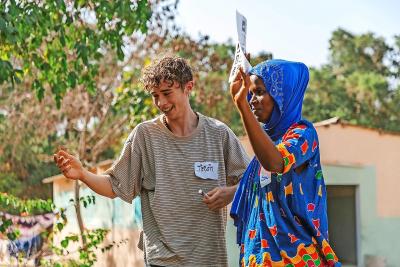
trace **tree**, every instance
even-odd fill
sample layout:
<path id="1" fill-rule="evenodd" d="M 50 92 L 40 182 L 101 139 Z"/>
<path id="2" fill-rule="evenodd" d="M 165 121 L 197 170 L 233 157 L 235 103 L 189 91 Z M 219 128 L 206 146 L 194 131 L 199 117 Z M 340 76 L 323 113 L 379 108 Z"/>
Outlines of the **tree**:
<path id="1" fill-rule="evenodd" d="M 165 30 L 159 28 L 162 23 L 167 23 L 174 18 L 172 12 L 177 3 L 170 1 L 157 1 L 151 2 L 139 0 L 135 2 L 127 1 L 112 2 L 108 1 L 41 1 L 34 3 L 27 1 L 8 1 L 1 5 L 0 25 L 2 40 L 0 44 L 2 71 L 0 75 L 1 111 L 0 138 L 4 141 L 0 147 L 0 151 L 4 152 L 1 167 L 8 171 L 13 170 L 22 178 L 26 178 L 32 167 L 40 168 L 44 165 L 35 162 L 49 162 L 55 146 L 60 143 L 68 143 L 70 148 L 89 166 L 98 160 L 102 153 L 118 142 L 127 129 L 123 125 L 128 121 L 135 121 L 147 109 L 144 104 L 146 100 L 138 90 L 137 82 L 132 83 L 125 89 L 124 84 L 137 80 L 140 54 L 141 41 L 148 42 L 145 34 L 135 34 L 137 30 L 165 34 Z M 80 213 L 79 182 L 75 184 L 75 206 L 81 235 L 83 238 L 84 226 Z M 34 90 L 41 103 L 37 102 L 30 88 Z M 150 6 L 154 9 L 152 19 L 150 19 Z M 59 109 L 54 109 L 54 101 Z M 134 101 L 133 109 L 129 106 Z"/>
<path id="2" fill-rule="evenodd" d="M 92 1 L 75 1 L 69 0 L 51 1 L 47 0 L 37 1 L 20 1 L 10 0 L 1 2 L 0 9 L 0 34 L 1 38 L 0 49 L 0 84 L 4 83 L 13 86 L 27 76 L 31 78 L 30 87 L 35 91 L 38 98 L 43 99 L 46 90 L 50 90 L 55 98 L 57 106 L 60 106 L 62 97 L 67 91 L 74 88 L 78 85 L 83 85 L 90 93 L 94 94 L 96 89 L 94 78 L 99 70 L 99 60 L 110 50 L 114 50 L 121 61 L 124 57 L 124 36 L 129 36 L 140 29 L 143 33 L 147 31 L 147 22 L 150 18 L 151 12 L 150 6 L 147 0 L 138 0 L 133 2 L 129 0 L 111 1 L 102 0 Z"/>
<path id="3" fill-rule="evenodd" d="M 314 121 L 318 121 L 337 116 L 354 124 L 390 131 L 400 131 L 400 116 L 396 110 L 400 105 L 398 96 L 400 91 L 399 82 L 400 47 L 399 37 L 394 37 L 397 42 L 393 47 L 389 46 L 382 37 L 377 37 L 372 33 L 356 35 L 342 29 L 337 29 L 332 35 L 330 42 L 330 62 L 320 68 L 310 68 L 310 85 L 304 101 L 304 115 Z"/>
<path id="4" fill-rule="evenodd" d="M 144 59 L 143 46 L 151 42 L 155 44 L 154 40 L 146 37 L 156 33 L 160 36 L 166 35 L 168 29 L 174 29 L 174 25 L 167 25 L 173 21 L 176 2 L 170 1 L 156 0 L 148 4 L 153 10 L 151 19 L 140 24 L 148 31 L 146 35 L 134 33 L 129 36 L 124 36 L 122 30 L 109 41 L 121 43 L 118 49 L 107 48 L 103 43 L 101 49 L 101 57 L 91 62 L 90 67 L 96 62 L 96 74 L 89 79 L 96 86 L 88 90 L 87 84 L 72 83 L 68 90 L 62 94 L 49 90 L 41 92 L 40 102 L 36 101 L 34 93 L 30 88 L 35 82 L 36 78 L 28 74 L 22 77 L 20 82 L 11 87 L 7 81 L 0 86 L 0 137 L 1 143 L 0 168 L 4 171 L 11 171 L 24 180 L 32 173 L 32 169 L 40 169 L 37 163 L 52 160 L 43 155 L 51 155 L 58 144 L 67 142 L 73 144 L 72 148 L 79 151 L 77 142 L 79 133 L 86 132 L 79 129 L 87 129 L 86 123 L 97 125 L 107 128 L 112 127 L 101 117 L 107 117 L 107 121 L 116 121 L 115 116 L 131 114 L 131 118 L 136 118 L 138 111 L 143 105 L 131 105 L 135 108 L 127 107 L 134 103 L 122 94 L 128 87 L 131 91 L 138 88 L 137 82 L 141 65 Z M 113 4 L 108 1 L 80 2 L 68 1 L 60 3 L 42 1 L 38 3 L 7 1 L 1 8 L 8 8 L 9 14 L 14 7 L 14 18 L 6 13 L 11 25 L 22 25 L 17 15 L 34 9 L 46 18 L 57 12 L 55 5 L 67 5 L 67 13 L 75 18 L 78 11 L 86 10 L 88 5 L 100 13 L 99 17 L 105 16 L 108 11 L 116 9 L 114 13 L 110 13 L 113 19 L 118 20 L 117 15 L 125 15 L 130 9 L 122 10 L 124 1 Z M 100 37 L 111 36 L 118 28 L 112 29 L 108 32 L 102 33 L 103 27 L 85 23 L 80 16 L 78 22 L 73 22 L 68 26 L 73 28 L 76 23 L 82 31 L 88 27 L 94 29 L 92 39 L 85 39 L 95 47 L 98 42 L 103 42 Z M 0 58 L 7 58 L 11 55 L 10 62 L 19 58 L 23 61 L 29 62 L 29 56 L 51 49 L 52 44 L 45 39 L 39 48 L 29 47 L 32 51 L 17 56 L 18 46 L 4 54 Z M 91 140 L 84 138 L 86 144 L 88 140 L 95 159 L 101 154 L 107 145 L 104 139 L 93 150 L 95 139 L 91 135 Z M 147 18 L 139 14 L 143 4 L 139 1 L 130 8 L 136 8 L 130 19 L 132 24 L 137 16 Z M 83 63 L 74 47 L 64 46 L 61 52 L 70 55 L 75 55 L 79 63 Z M 62 35 L 69 40 L 78 42 L 84 37 L 78 37 L 77 32 L 71 31 Z M 78 79 L 84 80 L 88 78 L 84 72 L 75 72 Z M 108 138 L 115 139 L 124 128 L 118 128 L 117 132 Z M 37 25 L 44 28 L 41 30 L 51 35 L 47 25 Z M 7 40 L 1 40 L 0 50 L 6 46 Z M 62 73 L 55 72 L 57 80 L 62 80 Z M 40 23 L 42 17 L 38 18 L 34 17 L 29 19 Z M 124 48 L 123 59 L 117 50 Z M 63 110 L 54 109 L 55 104 L 59 106 L 63 105 Z M 124 24 L 118 25 L 127 31 L 129 27 Z M 103 136 L 104 132 L 98 132 L 96 137 Z M 62 103 L 62 96 L 67 96 L 67 100 Z M 53 71 L 59 71 L 55 64 Z M 121 100 L 114 100 L 116 94 Z M 39 34 L 34 30 L 32 36 Z M 44 34 L 40 35 L 36 38 L 43 38 Z M 91 132 L 97 129 L 93 126 Z M 136 90 L 133 94 L 140 94 Z M 13 18 L 18 22 L 12 22 Z M 135 110 L 136 114 L 131 113 Z"/>

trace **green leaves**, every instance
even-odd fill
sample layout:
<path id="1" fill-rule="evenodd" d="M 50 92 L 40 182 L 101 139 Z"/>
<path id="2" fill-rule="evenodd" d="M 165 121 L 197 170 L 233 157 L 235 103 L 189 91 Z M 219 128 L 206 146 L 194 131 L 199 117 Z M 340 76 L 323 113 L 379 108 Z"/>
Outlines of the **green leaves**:
<path id="1" fill-rule="evenodd" d="M 56 226 L 58 230 L 58 231 L 62 231 L 63 227 L 64 229 L 64 224 L 60 223 L 57 223 Z"/>
<path id="2" fill-rule="evenodd" d="M 34 211 L 39 212 L 51 212 L 53 211 L 55 207 L 52 201 L 51 200 L 33 199 L 23 200 L 12 195 L 9 195 L 5 193 L 0 193 L 0 207 L 5 207 L 9 206 L 16 210 L 20 213 L 26 213 L 30 214 Z"/>
<path id="3" fill-rule="evenodd" d="M 95 202 L 95 196 L 93 195 L 90 195 L 86 196 L 80 197 L 79 201 L 82 202 L 83 206 L 86 208 L 89 206 L 87 205 L 93 204 L 94 206 Z"/>
<path id="4" fill-rule="evenodd" d="M 14 85 L 16 82 L 20 82 L 20 77 L 19 79 L 18 74 L 22 74 L 21 70 L 17 69 L 14 69 L 11 63 L 7 60 L 1 60 L 0 58 L 0 81 L 3 80 L 8 82 L 12 84 L 10 85 Z M 3 56 L 0 54 L 0 55 L 2 58 Z"/>
<path id="5" fill-rule="evenodd" d="M 37 80 L 34 80 L 33 85 L 32 87 L 35 92 L 38 99 L 41 100 L 43 99 L 44 95 L 44 89 L 42 85 L 42 83 Z"/>
<path id="6" fill-rule="evenodd" d="M 147 23 L 151 16 L 150 6 L 147 0 L 139 0 L 133 3 L 129 0 L 113 1 L 96 0 L 91 2 L 83 1 L 74 1 L 74 8 L 66 10 L 65 1 L 41 1 L 41 5 L 25 0 L 20 1 L 8 1 L 0 6 L 0 84 L 7 83 L 13 86 L 25 79 L 24 75 L 35 81 L 32 85 L 38 99 L 43 99 L 45 90 L 50 90 L 54 96 L 58 108 L 61 100 L 67 91 L 73 89 L 80 83 L 93 95 L 97 90 L 96 78 L 99 60 L 104 56 L 98 49 L 115 51 L 120 61 L 124 59 L 123 38 L 137 31 L 147 32 Z M 20 66 L 24 66 L 27 70 L 22 72 Z"/>
<path id="7" fill-rule="evenodd" d="M 69 243 L 69 240 L 67 239 L 65 239 L 61 241 L 61 245 L 63 248 L 67 248 Z"/>
<path id="8" fill-rule="evenodd" d="M 400 116 L 397 112 L 400 102 L 396 97 L 399 93 L 400 87 L 394 87 L 399 83 L 398 68 L 400 61 L 400 46 L 395 43 L 393 47 L 389 46 L 383 38 L 377 37 L 372 33 L 356 35 L 342 29 L 337 29 L 332 35 L 330 42 L 331 61 L 327 64 L 318 69 L 310 68 L 310 81 L 308 90 L 305 96 L 303 114 L 312 121 L 318 121 L 337 116 L 351 123 L 389 131 L 400 131 Z"/>
<path id="9" fill-rule="evenodd" d="M 390 47 L 385 42 L 384 38 L 377 37 L 372 33 L 367 33 L 359 35 L 355 35 L 343 29 L 339 28 L 338 30 L 334 31 L 330 40 L 330 49 L 332 60 L 332 65 L 335 69 L 337 71 L 346 75 L 355 71 L 368 72 L 376 72 L 385 75 L 389 75 L 389 69 L 384 63 L 385 58 L 390 51 Z"/>

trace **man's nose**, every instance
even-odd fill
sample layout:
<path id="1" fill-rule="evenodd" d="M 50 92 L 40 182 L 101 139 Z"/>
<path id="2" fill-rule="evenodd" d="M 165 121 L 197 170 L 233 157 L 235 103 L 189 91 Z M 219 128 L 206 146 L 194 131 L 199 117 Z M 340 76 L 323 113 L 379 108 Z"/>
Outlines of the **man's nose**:
<path id="1" fill-rule="evenodd" d="M 163 96 L 159 96 L 158 99 L 157 106 L 161 107 L 160 108 L 164 105 L 166 104 L 166 100 Z"/>

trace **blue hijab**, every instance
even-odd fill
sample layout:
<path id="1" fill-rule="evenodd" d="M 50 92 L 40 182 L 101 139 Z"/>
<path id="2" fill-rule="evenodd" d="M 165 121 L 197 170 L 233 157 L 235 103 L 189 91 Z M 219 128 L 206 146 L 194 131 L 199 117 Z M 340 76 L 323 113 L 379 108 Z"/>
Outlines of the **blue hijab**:
<path id="1" fill-rule="evenodd" d="M 270 119 L 264 123 L 264 129 L 274 142 L 281 138 L 290 126 L 301 119 L 302 105 L 304 95 L 309 79 L 309 72 L 307 66 L 300 62 L 294 62 L 276 59 L 262 62 L 250 70 L 249 75 L 255 75 L 262 79 L 267 91 L 273 99 L 275 104 Z"/>

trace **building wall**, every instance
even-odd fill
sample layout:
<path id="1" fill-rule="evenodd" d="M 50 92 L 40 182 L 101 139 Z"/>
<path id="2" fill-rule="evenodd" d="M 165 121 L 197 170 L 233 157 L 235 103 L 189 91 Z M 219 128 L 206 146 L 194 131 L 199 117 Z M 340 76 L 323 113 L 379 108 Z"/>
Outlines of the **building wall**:
<path id="1" fill-rule="evenodd" d="M 112 200 L 101 196 L 95 193 L 83 185 L 80 191 L 80 196 L 95 195 L 96 205 L 90 205 L 86 208 L 82 207 L 82 215 L 85 227 L 89 229 L 104 228 L 112 230 L 107 234 L 106 241 L 102 244 L 105 246 L 114 242 L 121 245 L 115 246 L 109 251 L 104 253 L 99 249 L 97 254 L 98 260 L 95 266 L 98 267 L 129 266 L 144 267 L 143 257 L 143 253 L 137 246 L 141 229 L 141 223 L 140 202 L 138 198 L 131 204 L 126 203 L 118 198 Z M 73 182 L 64 178 L 56 180 L 53 185 L 54 191 L 54 201 L 57 207 L 63 207 L 67 208 L 66 214 L 68 219 L 68 223 L 62 232 L 64 234 L 55 237 L 54 243 L 58 245 L 65 235 L 72 233 L 78 233 L 79 231 L 75 210 L 70 201 L 74 197 Z M 70 251 L 76 251 L 76 247 L 71 247 Z M 80 256 L 76 253 L 71 255 L 73 257 Z"/>
<path id="2" fill-rule="evenodd" d="M 390 218 L 396 218 L 400 217 L 400 194 L 397 192 L 400 184 L 400 164 L 399 160 L 400 154 L 400 135 L 380 133 L 379 131 L 353 126 L 338 124 L 325 127 L 317 127 L 321 145 L 321 158 L 323 163 L 327 164 L 331 164 L 355 166 L 374 166 L 376 170 L 377 179 L 375 184 L 377 197 L 376 212 L 379 217 Z"/>

